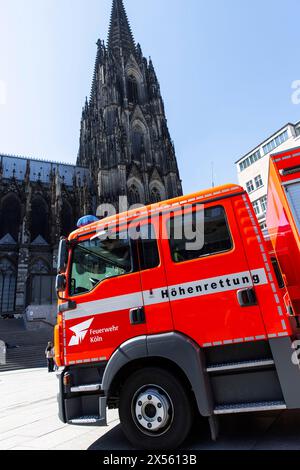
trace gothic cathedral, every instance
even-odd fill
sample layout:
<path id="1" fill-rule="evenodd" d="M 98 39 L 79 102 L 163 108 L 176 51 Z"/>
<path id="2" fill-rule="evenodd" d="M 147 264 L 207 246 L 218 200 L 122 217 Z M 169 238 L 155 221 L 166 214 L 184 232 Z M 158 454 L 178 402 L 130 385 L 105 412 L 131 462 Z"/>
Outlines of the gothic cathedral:
<path id="1" fill-rule="evenodd" d="M 97 180 L 94 185 L 97 189 L 97 204 L 113 203 L 117 209 L 119 196 L 127 196 L 129 205 L 140 203 L 147 204 L 175 197 L 182 194 L 182 190 L 174 147 L 169 132 L 159 84 L 151 59 L 149 63 L 142 53 L 141 46 L 134 41 L 122 0 L 113 0 L 111 19 L 107 47 L 100 39 L 97 44 L 98 48 L 91 94 L 84 107 L 81 125 L 80 146 L 77 165 L 90 168 L 91 173 Z"/>
<path id="2" fill-rule="evenodd" d="M 127 196 L 129 205 L 139 203 L 146 204 L 181 195 L 182 189 L 173 145 L 168 129 L 160 88 L 152 62 L 143 57 L 141 47 L 134 42 L 122 0 L 113 0 L 110 28 L 107 45 L 99 40 L 93 82 L 90 99 L 86 101 L 82 115 L 80 141 L 77 165 L 0 154 L 0 316 L 28 314 L 48 318 L 49 311 L 56 315 L 54 287 L 58 241 L 62 235 L 66 236 L 76 228 L 76 219 L 87 213 L 94 214 L 101 203 L 112 203 L 118 211 L 120 196 Z"/>

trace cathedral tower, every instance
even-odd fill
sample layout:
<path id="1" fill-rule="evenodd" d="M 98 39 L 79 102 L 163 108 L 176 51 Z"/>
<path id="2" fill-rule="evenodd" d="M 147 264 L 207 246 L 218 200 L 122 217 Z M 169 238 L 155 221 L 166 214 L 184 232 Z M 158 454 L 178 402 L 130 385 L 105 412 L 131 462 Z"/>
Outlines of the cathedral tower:
<path id="1" fill-rule="evenodd" d="M 93 185 L 97 190 L 96 204 L 111 203 L 118 209 L 119 196 L 128 196 L 129 205 L 139 203 L 146 204 L 182 195 L 182 188 L 173 144 L 169 132 L 159 84 L 152 62 L 143 57 L 141 46 L 135 43 L 122 0 L 113 0 L 112 12 L 107 44 L 99 40 L 93 81 L 90 99 L 86 101 L 82 114 L 80 144 L 77 165 L 89 168 L 94 179 Z"/>

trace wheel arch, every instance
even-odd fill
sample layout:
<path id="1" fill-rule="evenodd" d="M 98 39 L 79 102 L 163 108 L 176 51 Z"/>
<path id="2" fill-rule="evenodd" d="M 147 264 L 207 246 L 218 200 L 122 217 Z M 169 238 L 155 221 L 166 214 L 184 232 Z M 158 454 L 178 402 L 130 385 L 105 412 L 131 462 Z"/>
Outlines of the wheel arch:
<path id="1" fill-rule="evenodd" d="M 184 386 L 189 391 L 194 395 L 192 385 L 180 367 L 176 364 L 170 360 L 165 358 L 159 357 L 148 357 L 146 358 L 133 360 L 124 365 L 117 373 L 114 378 L 110 386 L 108 393 L 108 404 L 111 398 L 117 396 L 123 384 L 129 376 L 139 370 L 141 370 L 144 368 L 156 368 L 165 370 L 176 375 Z"/>
<path id="2" fill-rule="evenodd" d="M 209 381 L 207 376 L 203 352 L 199 346 L 189 338 L 179 333 L 167 333 L 163 334 L 150 336 L 144 336 L 132 339 L 122 344 L 115 352 L 108 363 L 104 373 L 102 387 L 108 398 L 108 402 L 118 393 L 123 382 L 130 374 L 143 367 L 151 367 L 155 366 L 166 369 L 176 374 L 181 380 L 194 394 L 199 411 L 202 416 L 211 416 L 213 413 L 213 405 L 212 394 Z"/>

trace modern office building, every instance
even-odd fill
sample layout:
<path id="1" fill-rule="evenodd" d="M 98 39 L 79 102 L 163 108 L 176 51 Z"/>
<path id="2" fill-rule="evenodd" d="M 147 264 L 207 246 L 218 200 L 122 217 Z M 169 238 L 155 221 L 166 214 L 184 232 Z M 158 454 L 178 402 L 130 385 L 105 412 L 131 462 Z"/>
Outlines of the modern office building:
<path id="1" fill-rule="evenodd" d="M 295 124 L 289 123 L 267 138 L 242 157 L 236 162 L 239 184 L 247 190 L 262 229 L 266 228 L 267 193 L 268 187 L 268 179 L 270 155 L 288 148 L 300 147 L 300 121 Z"/>

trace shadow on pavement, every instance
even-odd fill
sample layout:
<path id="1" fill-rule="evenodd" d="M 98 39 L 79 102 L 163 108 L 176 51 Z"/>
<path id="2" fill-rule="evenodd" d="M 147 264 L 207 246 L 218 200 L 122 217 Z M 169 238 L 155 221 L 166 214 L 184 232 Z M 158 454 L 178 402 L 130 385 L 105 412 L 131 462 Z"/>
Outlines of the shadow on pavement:
<path id="1" fill-rule="evenodd" d="M 99 439 L 88 448 L 88 450 L 135 450 L 128 441 L 122 432 L 121 425 L 118 425 Z"/>
<path id="2" fill-rule="evenodd" d="M 300 411 L 283 411 L 279 412 L 236 415 L 220 417 L 220 434 L 217 442 L 213 442 L 210 437 L 210 433 L 208 423 L 200 418 L 196 419 L 191 433 L 181 450 L 274 450 L 300 450 Z M 91 445 L 88 450 L 135 450 L 129 443 L 121 430 L 121 426 L 117 426 Z"/>

